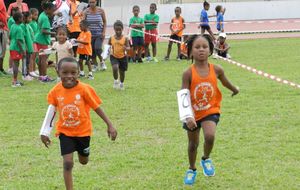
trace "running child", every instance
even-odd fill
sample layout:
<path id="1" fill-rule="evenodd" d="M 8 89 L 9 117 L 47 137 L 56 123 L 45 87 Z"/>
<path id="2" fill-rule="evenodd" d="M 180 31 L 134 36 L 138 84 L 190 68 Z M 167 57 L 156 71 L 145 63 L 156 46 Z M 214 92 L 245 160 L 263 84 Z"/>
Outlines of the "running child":
<path id="1" fill-rule="evenodd" d="M 92 44 L 91 46 L 92 39 L 92 35 L 88 27 L 88 23 L 85 19 L 80 22 L 80 26 L 81 32 L 79 35 L 79 36 L 76 41 L 78 43 L 77 54 L 79 54 L 79 58 L 80 74 L 79 76 L 81 77 L 85 77 L 85 75 L 83 65 L 83 61 L 86 61 L 86 63 L 88 66 L 89 75 L 88 73 L 88 79 L 92 80 L 94 79 L 92 71 L 92 67 L 91 64 L 90 59 L 92 55 Z"/>
<path id="2" fill-rule="evenodd" d="M 206 1 L 204 1 L 203 6 L 203 10 L 201 11 L 200 22 L 200 26 L 199 24 L 198 28 L 201 28 L 201 32 L 202 36 L 205 32 L 205 31 L 209 31 L 208 32 L 214 41 L 216 40 L 212 31 L 209 24 L 209 18 L 211 17 L 215 17 L 215 15 L 211 16 L 208 16 L 207 10 L 208 11 L 210 7 L 210 4 Z"/>
<path id="3" fill-rule="evenodd" d="M 52 18 L 55 10 L 55 5 L 50 2 L 43 2 L 42 5 L 43 12 L 40 15 L 38 19 L 38 32 L 36 33 L 34 41 L 35 51 L 39 52 L 49 48 L 48 47 L 51 43 L 51 35 L 55 35 L 56 33 L 55 32 L 51 32 L 51 29 L 50 18 Z M 40 74 L 39 80 L 44 83 L 50 82 L 54 80 L 47 75 L 47 71 L 48 63 L 47 64 L 48 55 L 39 55 L 39 60 L 38 64 L 39 70 L 39 76 Z"/>
<path id="4" fill-rule="evenodd" d="M 232 85 L 225 75 L 222 67 L 208 62 L 208 58 L 213 52 L 214 47 L 210 36 L 206 34 L 202 36 L 192 35 L 188 42 L 188 54 L 194 63 L 183 73 L 182 80 L 182 89 L 188 89 L 190 92 L 190 106 L 195 116 L 187 118 L 182 127 L 187 131 L 188 141 L 188 148 L 189 168 L 186 173 L 184 180 L 184 184 L 193 185 L 197 174 L 196 165 L 197 150 L 199 142 L 200 129 L 203 128 L 204 138 L 204 152 L 200 162 L 205 176 L 215 176 L 215 170 L 210 158 L 210 154 L 213 148 L 215 137 L 216 127 L 220 117 L 220 108 L 222 96 L 217 84 L 217 78 L 221 81 L 222 85 L 232 91 L 232 96 L 233 96 L 239 93 L 238 88 Z"/>
<path id="5" fill-rule="evenodd" d="M 29 24 L 33 32 L 33 35 L 32 40 L 35 41 L 35 34 L 37 34 L 38 30 L 38 25 L 37 21 L 38 19 L 39 13 L 38 9 L 34 8 L 31 8 L 30 11 L 32 20 L 31 21 Z M 31 56 L 30 61 L 29 74 L 33 77 L 39 77 L 39 73 L 36 69 L 36 61 L 38 54 L 38 53 L 35 48 L 35 46 L 32 47 L 34 47 L 33 49 L 34 51 Z"/>
<path id="6" fill-rule="evenodd" d="M 169 60 L 170 55 L 172 48 L 172 46 L 174 42 L 170 40 L 176 40 L 177 48 L 177 60 L 181 60 L 180 58 L 180 54 L 181 48 L 180 48 L 183 32 L 183 31 L 185 28 L 185 22 L 184 18 L 180 16 L 181 14 L 181 9 L 180 7 L 176 7 L 175 10 L 175 17 L 172 18 L 170 26 L 171 34 L 170 39 L 168 46 L 167 54 L 165 57 L 165 61 Z"/>
<path id="7" fill-rule="evenodd" d="M 226 42 L 226 33 L 220 33 L 219 36 L 218 40 L 215 47 L 215 51 L 217 52 L 217 56 L 218 55 L 225 58 L 231 58 L 228 52 L 230 48 L 230 47 Z"/>
<path id="8" fill-rule="evenodd" d="M 226 8 L 221 6 L 222 5 L 218 5 L 218 7 L 217 5 L 215 9 L 216 11 L 217 21 L 217 25 L 216 27 L 218 31 L 218 33 L 223 33 L 224 31 L 224 17 L 223 15 L 225 14 Z"/>
<path id="9" fill-rule="evenodd" d="M 137 62 L 142 63 L 141 52 L 144 45 L 143 32 L 144 25 L 144 21 L 143 18 L 139 17 L 139 14 L 140 10 L 139 6 L 135 5 L 134 7 L 133 5 L 133 12 L 134 16 L 130 19 L 129 27 L 131 27 L 132 28 L 131 33 L 132 42 L 133 46 L 134 56 L 133 62 L 139 61 Z M 135 52 L 137 52 L 137 57 L 135 53 Z"/>
<path id="10" fill-rule="evenodd" d="M 93 109 L 102 120 L 106 123 L 108 136 L 114 141 L 117 136 L 117 132 L 113 125 L 101 108 L 102 101 L 93 88 L 89 85 L 81 82 L 77 80 L 79 73 L 79 65 L 75 58 L 71 57 L 62 58 L 58 63 L 58 73 L 62 81 L 52 88 L 48 95 L 48 102 L 49 106 L 40 132 L 40 137 L 43 144 L 48 148 L 51 142 L 50 140 L 50 136 L 52 128 L 52 122 L 55 116 L 56 112 L 58 112 L 59 117 L 56 123 L 56 137 L 59 137 L 61 154 L 63 158 L 63 173 L 66 189 L 73 189 L 72 169 L 74 164 L 73 157 L 73 153 L 77 150 L 79 162 L 83 165 L 85 165 L 89 162 L 90 146 L 90 138 L 92 131 L 92 122 L 90 116 L 90 109 Z"/>
<path id="11" fill-rule="evenodd" d="M 10 43 L 10 58 L 13 62 L 13 74 L 12 87 L 20 87 L 24 84 L 19 81 L 18 80 L 19 64 L 20 60 L 22 60 L 25 55 L 25 44 L 24 33 L 21 25 L 23 21 L 23 14 L 20 12 L 16 12 L 13 16 L 14 22 L 16 23 L 11 26 L 9 35 Z"/>
<path id="12" fill-rule="evenodd" d="M 151 3 L 153 4 L 150 4 L 150 14 L 146 14 L 144 17 L 145 29 L 145 36 L 144 34 L 145 40 L 145 57 L 146 61 L 150 61 L 152 60 L 150 54 L 149 45 L 151 42 L 152 48 L 152 54 L 154 62 L 158 63 L 158 59 L 156 58 L 157 50 L 157 46 L 156 44 L 158 40 L 157 36 L 158 34 L 157 28 L 159 21 L 159 16 L 154 12 L 157 10 L 157 6 L 155 3 Z"/>
<path id="13" fill-rule="evenodd" d="M 129 41 L 122 33 L 123 31 L 123 23 L 118 20 L 114 23 L 114 27 L 115 35 L 111 36 L 108 42 L 109 45 L 111 45 L 111 51 L 110 60 L 112 65 L 114 81 L 113 88 L 117 89 L 118 87 L 122 90 L 124 90 L 125 71 L 127 71 L 128 66 L 128 62 L 126 52 L 130 50 Z M 118 71 L 120 75 L 120 81 L 118 80 L 119 76 L 118 75 Z"/>

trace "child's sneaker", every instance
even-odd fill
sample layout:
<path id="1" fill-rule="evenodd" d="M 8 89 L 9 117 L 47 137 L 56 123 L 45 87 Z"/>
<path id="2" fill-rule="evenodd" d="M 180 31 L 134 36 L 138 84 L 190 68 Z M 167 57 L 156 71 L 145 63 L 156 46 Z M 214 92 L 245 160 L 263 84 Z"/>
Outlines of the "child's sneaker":
<path id="1" fill-rule="evenodd" d="M 176 58 L 177 61 L 181 61 L 181 58 L 179 57 Z"/>
<path id="2" fill-rule="evenodd" d="M 120 87 L 119 85 L 120 90 L 125 90 L 124 83 L 120 83 Z"/>
<path id="3" fill-rule="evenodd" d="M 34 78 L 29 75 L 25 76 L 26 77 L 22 76 L 22 79 L 25 81 L 32 81 Z"/>
<path id="4" fill-rule="evenodd" d="M 139 63 L 143 63 L 143 61 L 140 57 L 137 62 Z"/>
<path id="5" fill-rule="evenodd" d="M 92 71 L 95 72 L 99 70 L 98 65 L 93 65 Z"/>
<path id="6" fill-rule="evenodd" d="M 155 57 L 153 57 L 153 61 L 156 63 L 158 63 L 159 62 L 157 58 Z"/>
<path id="7" fill-rule="evenodd" d="M 106 66 L 105 62 L 102 62 L 100 65 L 100 70 L 103 71 L 107 70 L 107 66 Z"/>
<path id="8" fill-rule="evenodd" d="M 184 184 L 189 185 L 193 185 L 195 181 L 197 175 L 197 171 L 196 170 L 194 171 L 190 169 L 186 172 L 186 174 L 184 180 Z"/>
<path id="9" fill-rule="evenodd" d="M 88 74 L 88 79 L 90 80 L 94 80 L 94 78 L 92 74 Z"/>
<path id="10" fill-rule="evenodd" d="M 22 87 L 24 84 L 18 81 L 14 81 L 13 83 L 12 81 L 12 87 Z"/>
<path id="11" fill-rule="evenodd" d="M 45 83 L 47 83 L 55 81 L 56 80 L 54 80 L 47 76 L 40 76 L 39 78 L 40 82 Z"/>
<path id="12" fill-rule="evenodd" d="M 29 74 L 30 76 L 38 78 L 40 76 L 35 73 L 37 72 L 32 71 L 34 72 L 30 72 Z"/>
<path id="13" fill-rule="evenodd" d="M 85 74 L 81 73 L 79 74 L 79 78 L 84 78 L 85 76 Z"/>
<path id="14" fill-rule="evenodd" d="M 167 56 L 165 56 L 164 59 L 165 61 L 169 61 L 169 57 Z"/>
<path id="15" fill-rule="evenodd" d="M 119 81 L 118 80 L 114 80 L 113 88 L 116 89 L 120 88 L 119 87 Z"/>
<path id="16" fill-rule="evenodd" d="M 203 172 L 205 176 L 213 176 L 215 175 L 215 171 L 214 167 L 212 163 L 212 161 L 213 160 L 209 159 L 204 160 L 202 158 L 200 163 L 203 169 Z"/>

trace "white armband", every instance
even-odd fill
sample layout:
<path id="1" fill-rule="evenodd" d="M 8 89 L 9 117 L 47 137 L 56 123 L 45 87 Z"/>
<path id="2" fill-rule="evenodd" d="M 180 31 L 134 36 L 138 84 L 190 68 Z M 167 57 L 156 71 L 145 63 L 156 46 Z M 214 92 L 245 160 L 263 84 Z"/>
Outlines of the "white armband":
<path id="1" fill-rule="evenodd" d="M 189 118 L 194 118 L 194 115 L 191 104 L 190 91 L 187 89 L 183 89 L 179 91 L 177 91 L 178 106 L 179 110 L 179 117 L 181 122 L 186 122 L 186 119 Z"/>
<path id="2" fill-rule="evenodd" d="M 107 44 L 105 44 L 103 50 L 103 51 L 101 55 L 104 61 L 105 60 L 106 60 L 110 54 L 110 50 L 111 46 Z"/>
<path id="3" fill-rule="evenodd" d="M 53 128 L 53 121 L 55 117 L 56 111 L 56 110 L 55 106 L 51 105 L 49 105 L 46 115 L 44 120 L 40 131 L 40 135 L 48 136 L 49 137 Z"/>

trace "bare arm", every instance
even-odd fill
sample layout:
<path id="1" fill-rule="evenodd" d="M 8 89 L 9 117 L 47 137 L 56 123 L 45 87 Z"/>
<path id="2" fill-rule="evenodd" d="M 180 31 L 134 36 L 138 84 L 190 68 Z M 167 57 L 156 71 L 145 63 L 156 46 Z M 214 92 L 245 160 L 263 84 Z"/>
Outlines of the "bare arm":
<path id="1" fill-rule="evenodd" d="M 73 49 L 72 48 L 68 50 L 69 53 L 73 58 L 74 54 Z"/>
<path id="2" fill-rule="evenodd" d="M 102 35 L 104 39 L 106 32 L 107 22 L 105 12 L 102 8 L 101 10 L 102 14 L 101 12 L 103 23 L 103 30 Z"/>
<path id="3" fill-rule="evenodd" d="M 239 89 L 230 82 L 225 75 L 225 73 L 222 67 L 217 65 L 214 65 L 214 68 L 218 78 L 221 82 L 223 86 L 232 91 L 232 96 L 233 96 L 239 93 Z"/>
<path id="4" fill-rule="evenodd" d="M 169 27 L 169 28 L 172 34 L 173 32 L 174 34 L 174 31 L 172 27 L 173 23 L 173 19 L 171 19 L 171 23 Z"/>
<path id="5" fill-rule="evenodd" d="M 78 40 L 76 40 L 76 42 L 84 45 L 88 45 L 90 43 L 82 41 Z"/>
<path id="6" fill-rule="evenodd" d="M 22 47 L 22 43 L 21 40 L 17 40 L 17 44 L 21 52 L 21 54 L 24 54 L 25 53 Z"/>
<path id="7" fill-rule="evenodd" d="M 94 110 L 97 114 L 98 116 L 102 118 L 102 120 L 106 123 L 108 128 L 107 129 L 108 136 L 114 141 L 115 140 L 117 136 L 117 132 L 115 128 L 114 129 L 113 125 L 109 119 L 100 107 L 98 107 L 98 108 Z"/>
<path id="8" fill-rule="evenodd" d="M 55 35 L 57 33 L 53 32 L 50 32 L 45 29 L 42 29 L 42 33 L 45 35 Z"/>
<path id="9" fill-rule="evenodd" d="M 125 41 L 125 50 L 128 51 L 130 50 L 130 46 L 128 38 L 126 38 Z"/>

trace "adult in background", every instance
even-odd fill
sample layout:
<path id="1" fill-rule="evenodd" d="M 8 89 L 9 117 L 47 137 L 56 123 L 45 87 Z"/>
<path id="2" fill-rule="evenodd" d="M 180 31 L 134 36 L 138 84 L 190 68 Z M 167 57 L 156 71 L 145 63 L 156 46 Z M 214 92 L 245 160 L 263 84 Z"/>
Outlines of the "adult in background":
<path id="1" fill-rule="evenodd" d="M 80 28 L 80 14 L 82 14 L 78 12 L 77 7 L 78 6 L 80 2 L 76 0 L 70 0 L 70 18 L 67 26 L 68 28 L 69 33 L 69 37 L 72 39 L 77 39 L 81 31 Z M 76 58 L 77 46 L 73 46 L 74 57 L 75 56 Z"/>
<path id="2" fill-rule="evenodd" d="M 6 8 L 3 0 L 0 0 L 0 76 L 7 75 L 7 74 L 4 70 L 3 63 L 6 51 L 7 42 L 8 36 L 8 32 L 7 17 Z"/>
<path id="3" fill-rule="evenodd" d="M 15 7 L 18 7 L 19 9 L 22 13 L 24 12 L 28 12 L 29 10 L 28 5 L 25 3 L 23 3 L 23 0 L 16 0 L 16 2 L 10 4 L 8 8 L 7 15 L 8 13 L 8 17 L 11 16 L 11 9 Z"/>
<path id="4" fill-rule="evenodd" d="M 67 1 L 68 0 L 56 0 L 54 3 L 56 7 L 55 15 L 53 19 L 52 27 L 55 29 L 56 29 L 60 27 L 67 28 L 67 25 L 70 19 L 70 7 Z"/>
<path id="5" fill-rule="evenodd" d="M 106 25 L 107 23 L 105 13 L 103 9 L 97 6 L 96 7 L 97 1 L 95 0 L 89 0 L 89 6 L 83 13 L 83 20 L 87 20 L 92 36 L 92 59 L 94 66 L 93 72 L 94 71 L 98 70 L 98 64 L 96 58 L 98 57 L 100 60 L 101 65 L 100 66 L 100 70 L 106 70 L 107 68 L 103 60 L 101 55 L 102 51 L 102 46 L 104 38 L 105 40 Z"/>

